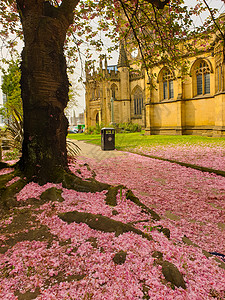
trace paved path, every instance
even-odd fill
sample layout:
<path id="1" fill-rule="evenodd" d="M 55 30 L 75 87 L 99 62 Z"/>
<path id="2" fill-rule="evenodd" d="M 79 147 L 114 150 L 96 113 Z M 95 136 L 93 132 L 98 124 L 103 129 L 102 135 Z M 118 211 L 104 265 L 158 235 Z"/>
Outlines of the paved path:
<path id="1" fill-rule="evenodd" d="M 120 156 L 126 155 L 126 153 L 121 151 L 114 150 L 110 150 L 106 151 L 107 150 L 102 150 L 100 146 L 84 142 L 84 141 L 73 140 L 76 145 L 78 145 L 81 150 L 80 154 L 79 154 L 78 158 L 84 156 L 82 157 L 87 157 L 95 159 L 99 161 L 115 157 Z"/>

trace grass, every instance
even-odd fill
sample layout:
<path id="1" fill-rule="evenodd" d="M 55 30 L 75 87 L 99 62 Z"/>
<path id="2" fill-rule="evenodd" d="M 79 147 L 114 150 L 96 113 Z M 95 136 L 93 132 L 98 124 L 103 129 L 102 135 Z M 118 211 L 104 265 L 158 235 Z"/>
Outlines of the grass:
<path id="1" fill-rule="evenodd" d="M 92 143 L 92 141 L 95 145 L 94 141 L 97 141 L 96 145 L 97 143 L 98 145 L 98 141 L 100 146 L 101 142 L 101 135 L 99 134 L 90 134 L 78 133 L 76 134 L 68 134 L 67 138 L 68 137 L 70 139 L 74 139 L 78 140 L 87 141 Z"/>
<path id="2" fill-rule="evenodd" d="M 115 144 L 117 150 L 126 150 L 138 147 L 148 147 L 160 145 L 164 146 L 174 144 L 172 145 L 196 144 L 212 146 L 216 145 L 225 146 L 225 137 L 219 138 L 214 137 L 196 136 L 187 135 L 177 136 L 153 135 L 145 135 L 143 130 L 143 132 L 129 133 L 119 133 L 115 135 Z M 68 138 L 79 140 L 86 141 L 93 144 L 101 145 L 101 134 L 92 134 L 88 135 L 83 133 L 79 134 L 68 134 Z"/>

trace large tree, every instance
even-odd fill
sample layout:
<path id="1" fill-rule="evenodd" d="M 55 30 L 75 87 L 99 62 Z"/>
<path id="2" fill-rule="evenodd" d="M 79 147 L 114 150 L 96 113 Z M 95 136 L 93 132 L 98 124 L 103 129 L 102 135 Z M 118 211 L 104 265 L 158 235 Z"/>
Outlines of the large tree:
<path id="1" fill-rule="evenodd" d="M 21 72 L 21 89 L 23 105 L 24 125 L 24 137 L 22 149 L 22 156 L 19 163 L 20 169 L 29 180 L 35 180 L 42 183 L 49 181 L 62 181 L 64 174 L 68 171 L 66 141 L 68 122 L 64 114 L 68 102 L 69 80 L 68 82 L 66 60 L 64 55 L 65 43 L 68 34 L 76 41 L 76 48 L 81 42 L 73 35 L 78 32 L 78 38 L 85 31 L 89 33 L 88 37 L 96 35 L 91 28 L 90 19 L 104 15 L 106 17 L 99 19 L 100 28 L 111 30 L 112 25 L 115 30 L 107 36 L 116 37 L 115 33 L 119 31 L 122 38 L 134 37 L 142 53 L 143 60 L 153 64 L 162 59 L 168 60 L 170 56 L 176 62 L 175 56 L 180 54 L 176 47 L 182 37 L 186 37 L 191 24 L 187 13 L 187 9 L 182 0 L 178 1 L 171 0 L 170 4 L 162 14 L 160 9 L 164 8 L 169 1 L 151 0 L 128 1 L 122 0 L 109 1 L 105 0 L 99 1 L 65 0 L 60 1 L 32 0 L 3 0 L 0 5 L 2 10 L 10 14 L 13 8 L 18 11 L 22 27 L 24 46 L 22 53 Z M 10 30 L 18 35 L 15 14 L 10 17 L 11 26 Z M 8 16 L 4 24 L 2 17 L 2 32 L 7 37 L 7 20 Z M 80 1 L 81 10 L 75 13 L 75 9 Z M 110 29 L 108 19 L 112 20 Z M 191 51 L 190 42 L 187 49 Z M 125 17 L 121 17 L 121 9 Z M 74 22 L 74 28 L 70 27 Z M 170 49 L 172 55 L 168 55 Z"/>
<path id="2" fill-rule="evenodd" d="M 17 5 L 23 29 L 24 41 L 24 47 L 22 52 L 21 75 L 21 90 L 23 103 L 24 121 L 24 136 L 20 166 L 23 171 L 28 178 L 36 177 L 41 179 L 43 182 L 57 180 L 61 171 L 67 169 L 67 160 L 66 139 L 68 122 L 64 114 L 64 110 L 68 102 L 69 83 L 66 70 L 66 62 L 63 49 L 67 31 L 73 21 L 74 13 L 74 9 L 79 1 L 71 0 L 63 1 L 61 5 L 57 8 L 44 0 L 17 0 Z"/>

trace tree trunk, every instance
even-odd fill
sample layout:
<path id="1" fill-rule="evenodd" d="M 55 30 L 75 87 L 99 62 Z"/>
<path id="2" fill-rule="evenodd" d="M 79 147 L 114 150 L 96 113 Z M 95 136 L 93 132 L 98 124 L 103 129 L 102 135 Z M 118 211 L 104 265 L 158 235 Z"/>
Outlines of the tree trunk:
<path id="1" fill-rule="evenodd" d="M 22 53 L 21 74 L 21 90 L 23 103 L 24 121 L 24 139 L 22 149 L 22 156 L 19 164 L 23 172 L 28 179 L 44 183 L 50 181 L 55 182 L 60 180 L 60 174 L 64 170 L 68 170 L 67 161 L 66 139 L 68 122 L 64 114 L 64 110 L 68 102 L 69 83 L 66 71 L 66 62 L 63 51 L 64 42 L 66 37 L 66 33 L 70 23 L 66 16 L 65 11 L 53 7 L 50 3 L 43 0 L 17 0 L 18 8 L 21 10 L 20 15 L 23 27 L 25 45 Z"/>

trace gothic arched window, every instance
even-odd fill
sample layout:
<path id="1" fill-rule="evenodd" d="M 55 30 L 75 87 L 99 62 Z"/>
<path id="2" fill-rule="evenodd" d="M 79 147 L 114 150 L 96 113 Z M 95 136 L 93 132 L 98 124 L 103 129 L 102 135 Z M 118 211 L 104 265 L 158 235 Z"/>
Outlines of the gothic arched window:
<path id="1" fill-rule="evenodd" d="M 196 90 L 195 94 L 198 95 L 210 94 L 210 70 L 208 64 L 204 60 L 200 60 L 196 65 L 195 67 L 196 85 Z"/>
<path id="2" fill-rule="evenodd" d="M 114 100 L 117 99 L 118 89 L 117 85 L 116 84 L 112 84 L 111 87 L 111 96 Z"/>
<path id="3" fill-rule="evenodd" d="M 174 98 L 174 94 L 173 81 L 173 74 L 167 69 L 166 68 L 163 72 L 162 76 L 163 86 L 163 100 L 170 99 Z"/>
<path id="4" fill-rule="evenodd" d="M 135 91 L 133 96 L 134 102 L 134 115 L 140 115 L 142 114 L 143 102 L 143 93 L 141 89 L 141 88 L 138 87 Z"/>
<path id="5" fill-rule="evenodd" d="M 160 71 L 158 75 L 157 81 L 159 84 L 159 101 L 165 100 L 169 100 L 174 99 L 174 79 L 175 77 L 173 72 L 167 67 L 163 67 Z"/>

